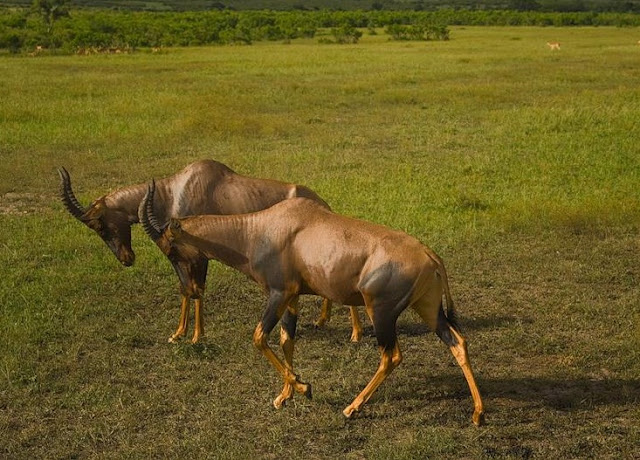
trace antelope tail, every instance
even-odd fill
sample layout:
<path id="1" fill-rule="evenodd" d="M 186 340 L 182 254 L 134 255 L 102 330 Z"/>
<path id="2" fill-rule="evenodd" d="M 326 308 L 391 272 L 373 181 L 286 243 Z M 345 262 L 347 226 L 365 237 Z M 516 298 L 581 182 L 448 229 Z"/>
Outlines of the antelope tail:
<path id="1" fill-rule="evenodd" d="M 460 329 L 453 300 L 450 291 L 446 269 L 441 258 L 430 249 L 425 247 L 426 254 L 438 265 L 437 274 L 441 277 L 443 285 L 445 298 L 446 308 L 445 313 L 448 320 L 451 325 L 456 331 L 460 332 Z"/>

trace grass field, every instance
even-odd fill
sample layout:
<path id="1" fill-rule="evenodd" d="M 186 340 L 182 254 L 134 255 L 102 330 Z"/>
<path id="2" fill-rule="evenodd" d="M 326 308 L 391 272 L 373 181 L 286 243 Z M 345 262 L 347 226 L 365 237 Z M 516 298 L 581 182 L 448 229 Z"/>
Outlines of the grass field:
<path id="1" fill-rule="evenodd" d="M 365 36 L 357 46 L 318 45 L 316 41 L 234 47 L 170 49 L 158 54 L 0 58 L 0 260 L 4 273 L 0 280 L 0 458 L 330 458 L 365 459 L 640 458 L 640 112 L 640 33 L 637 29 L 587 28 L 453 28 L 450 42 L 388 42 L 385 35 Z M 354 421 L 344 421 L 341 411 L 373 376 L 379 357 L 369 323 L 362 343 L 350 344 L 347 310 L 337 307 L 327 329 L 313 329 L 318 309 L 313 298 L 304 299 L 295 357 L 296 371 L 315 388 L 312 402 L 300 397 L 278 412 L 270 404 L 281 388 L 279 377 L 250 341 L 266 300 L 257 287 L 238 274 L 212 262 L 205 301 L 205 340 L 198 345 L 166 343 L 178 320 L 178 282 L 169 264 L 138 226 L 134 230 L 135 267 L 123 269 L 96 235 L 69 216 L 58 200 L 57 165 L 69 168 L 77 196 L 84 204 L 117 187 L 168 175 L 200 158 L 214 158 L 247 175 L 275 178 L 310 185 L 339 212 L 406 230 L 444 257 L 487 412 L 487 425 L 478 429 L 471 424 L 472 402 L 465 380 L 446 347 L 408 311 L 399 320 L 399 338 L 405 359 Z M 546 41 L 561 41 L 561 51 L 549 51 Z"/>

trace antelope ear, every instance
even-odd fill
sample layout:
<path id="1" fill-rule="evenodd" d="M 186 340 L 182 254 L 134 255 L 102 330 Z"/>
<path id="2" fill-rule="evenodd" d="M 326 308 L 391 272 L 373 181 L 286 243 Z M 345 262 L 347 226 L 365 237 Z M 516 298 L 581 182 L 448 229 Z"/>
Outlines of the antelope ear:
<path id="1" fill-rule="evenodd" d="M 171 233 L 171 234 L 176 235 L 180 233 L 182 229 L 181 224 L 179 220 L 175 218 L 171 218 L 169 224 L 169 229 Z"/>
<path id="2" fill-rule="evenodd" d="M 84 215 L 91 218 L 99 218 L 103 216 L 107 207 L 104 195 L 96 200 L 90 205 L 89 210 Z"/>

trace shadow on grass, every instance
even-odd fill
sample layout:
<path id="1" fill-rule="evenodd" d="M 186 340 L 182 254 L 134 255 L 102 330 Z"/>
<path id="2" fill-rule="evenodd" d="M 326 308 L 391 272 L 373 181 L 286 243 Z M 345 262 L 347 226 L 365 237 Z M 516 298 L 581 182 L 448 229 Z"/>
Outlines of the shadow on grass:
<path id="1" fill-rule="evenodd" d="M 637 403 L 640 392 L 640 380 L 624 380 L 618 379 L 595 381 L 584 379 L 571 380 L 539 379 L 519 379 L 483 379 L 479 384 L 483 396 L 488 425 L 502 424 L 516 406 L 512 403 L 495 404 L 495 400 L 504 399 L 526 403 L 520 410 L 531 411 L 531 416 L 540 416 L 540 409 L 544 407 L 548 417 L 557 411 L 568 413 L 579 413 L 610 406 L 632 408 Z M 473 408 L 469 391 L 463 377 L 458 378 L 442 376 L 428 379 L 428 385 L 407 386 L 403 385 L 393 390 L 392 394 L 387 391 L 387 397 L 393 398 L 393 404 L 384 408 L 376 394 L 372 399 L 355 418 L 375 419 L 380 420 L 396 417 L 400 412 L 405 414 L 417 411 L 423 411 L 433 417 L 435 424 L 448 425 L 468 422 L 468 416 Z M 345 406 L 351 395 L 345 394 L 325 396 L 324 401 L 332 406 L 337 412 Z M 452 410 L 441 410 L 448 406 Z"/>
<path id="2" fill-rule="evenodd" d="M 509 326 L 516 322 L 528 324 L 533 323 L 532 319 L 517 318 L 514 316 L 497 316 L 493 316 L 484 318 L 457 318 L 463 333 L 468 330 L 494 329 Z M 326 338 L 328 332 L 342 336 L 350 337 L 351 331 L 350 321 L 345 317 L 334 318 L 325 326 L 317 329 L 312 323 L 298 323 L 298 333 L 304 333 L 315 332 L 318 338 Z M 409 337 L 426 335 L 433 332 L 417 317 L 417 313 L 412 315 L 402 315 L 398 318 L 397 327 L 397 331 L 399 335 L 404 335 Z M 360 315 L 361 322 L 363 326 L 363 333 L 364 337 L 374 337 L 375 335 L 369 319 L 365 313 L 362 306 L 358 311 Z M 320 310 L 321 300 L 316 299 L 308 303 L 313 304 L 312 309 L 317 312 Z M 334 309 L 347 309 L 344 305 L 335 305 Z M 345 316 L 339 314 L 335 316 Z M 410 312 L 411 308 L 406 311 Z"/>
<path id="3" fill-rule="evenodd" d="M 297 327 L 299 333 L 315 334 L 319 338 L 325 339 L 333 335 L 341 339 L 344 337 L 350 337 L 351 331 L 351 326 L 347 323 L 338 324 L 338 320 L 334 320 L 326 326 L 317 329 L 313 324 L 301 324 Z M 517 321 L 528 323 L 533 321 L 521 320 L 507 316 L 499 316 L 501 317 L 466 319 L 460 321 L 462 332 L 473 330 L 492 329 L 508 326 Z M 408 319 L 399 319 L 397 326 L 397 334 L 411 337 L 428 335 L 433 333 L 425 323 Z M 374 331 L 368 319 L 361 318 L 361 320 L 366 321 L 363 325 L 363 333 L 364 337 L 375 337 Z"/>
<path id="4" fill-rule="evenodd" d="M 534 319 L 526 318 L 518 318 L 514 316 L 491 316 L 493 317 L 477 318 L 461 318 L 459 321 L 463 332 L 466 330 L 471 330 L 494 329 L 502 327 L 506 327 L 515 324 L 513 323 L 532 324 Z"/>
<path id="5" fill-rule="evenodd" d="M 597 406 L 637 404 L 640 391 L 640 380 L 606 379 L 600 380 L 580 379 L 515 378 L 513 379 L 483 379 L 481 383 L 483 392 L 489 397 L 494 398 L 501 397 L 542 404 L 550 408 L 558 410 L 566 410 L 585 409 Z"/>
<path id="6" fill-rule="evenodd" d="M 600 406 L 616 405 L 621 406 L 637 404 L 640 393 L 640 380 L 609 379 L 597 380 L 588 379 L 516 378 L 495 379 L 487 378 L 478 378 L 478 384 L 484 400 L 488 401 L 495 399 L 507 399 L 519 401 L 563 411 L 583 410 Z M 424 378 L 430 384 L 397 393 L 398 398 L 420 399 L 426 402 L 435 400 L 465 398 L 469 396 L 468 388 L 462 375 L 448 374 Z"/>

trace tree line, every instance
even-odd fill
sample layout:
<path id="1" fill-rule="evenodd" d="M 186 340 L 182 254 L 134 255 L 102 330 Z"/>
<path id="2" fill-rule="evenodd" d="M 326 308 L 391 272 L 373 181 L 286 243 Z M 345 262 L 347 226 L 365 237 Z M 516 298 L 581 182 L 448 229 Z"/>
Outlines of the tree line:
<path id="1" fill-rule="evenodd" d="M 324 10 L 328 9 L 339 10 L 409 10 L 424 11 L 444 9 L 503 9 L 527 11 L 564 12 L 592 11 L 599 12 L 640 12 L 640 0 L 476 0 L 69 0 L 73 8 L 100 8 L 145 11 L 200 11 L 217 9 L 244 10 Z M 3 4 L 14 6 L 29 6 L 33 0 L 3 0 Z"/>
<path id="2" fill-rule="evenodd" d="M 321 40 L 344 43 L 356 43 L 364 30 L 374 33 L 382 28 L 393 40 L 445 40 L 449 38 L 449 25 L 468 25 L 587 26 L 640 26 L 640 15 L 631 13 L 591 12 L 554 13 L 541 11 L 485 10 L 392 11 L 386 10 L 352 11 L 243 11 L 221 10 L 194 12 L 146 12 L 94 9 L 68 10 L 65 0 L 36 0 L 32 8 L 0 9 L 0 49 L 15 53 L 32 52 L 38 48 L 60 53 L 73 53 L 88 49 L 97 50 L 115 49 L 120 50 L 217 44 L 249 44 L 261 40 L 288 41 L 298 38 L 313 38 L 319 30 L 328 30 L 334 38 Z"/>

